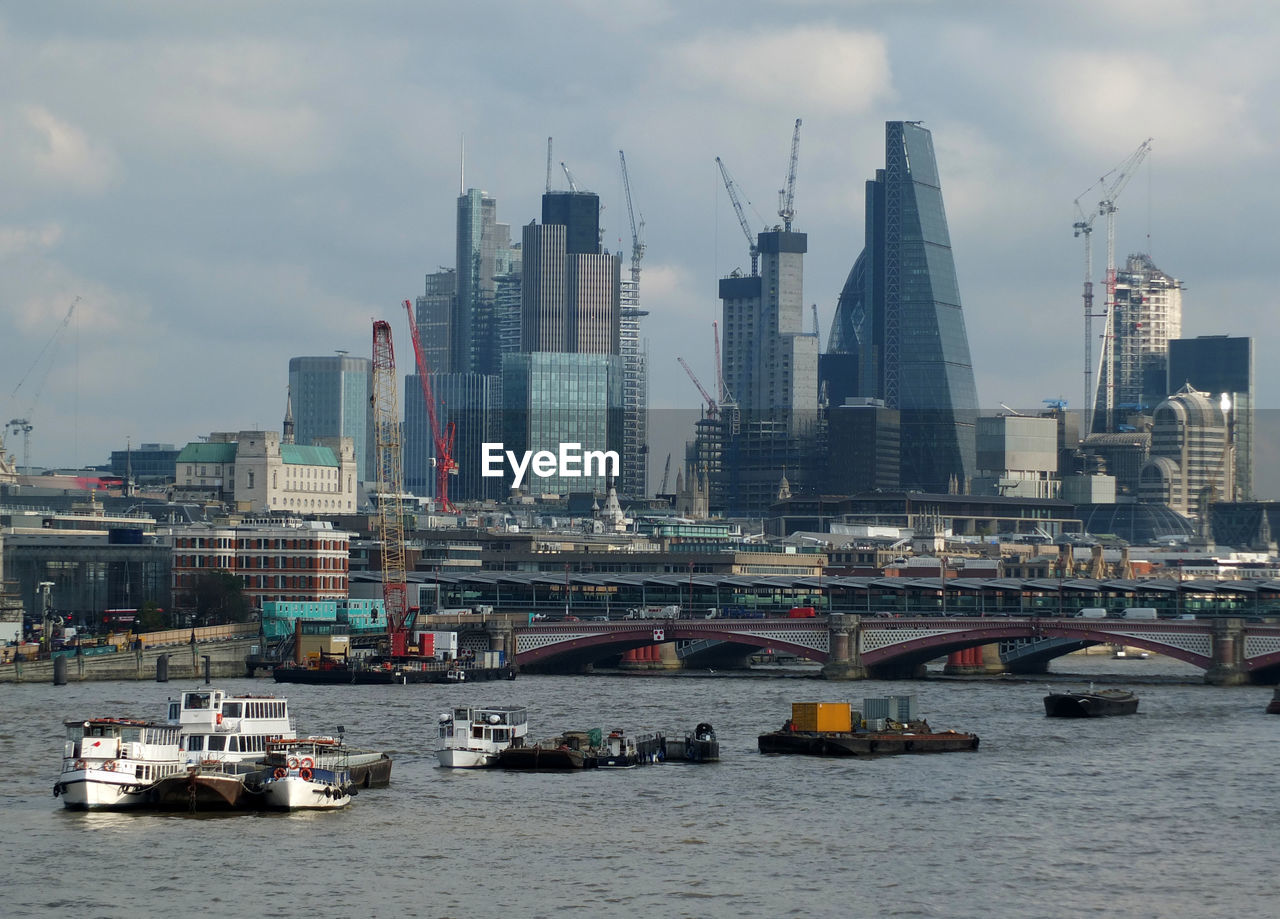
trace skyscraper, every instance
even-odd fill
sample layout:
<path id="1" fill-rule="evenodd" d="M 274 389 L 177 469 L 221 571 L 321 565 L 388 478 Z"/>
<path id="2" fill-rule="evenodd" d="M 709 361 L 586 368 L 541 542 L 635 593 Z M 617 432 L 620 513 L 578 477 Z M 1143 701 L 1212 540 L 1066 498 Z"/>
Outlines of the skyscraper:
<path id="1" fill-rule="evenodd" d="M 1227 396 L 1228 433 L 1234 466 L 1234 493 L 1225 500 L 1247 501 L 1253 498 L 1254 382 L 1253 342 L 1251 338 L 1216 335 L 1169 341 L 1167 390 L 1174 393 L 1188 383 L 1193 389 L 1213 395 L 1221 403 L 1222 394 Z"/>
<path id="2" fill-rule="evenodd" d="M 1091 430 L 1095 432 L 1115 432 L 1128 416 L 1148 413 L 1169 394 L 1167 374 L 1170 341 L 1180 337 L 1182 311 L 1181 282 L 1156 267 L 1148 254 L 1129 255 L 1124 269 L 1116 271 L 1113 311 L 1107 318 L 1103 352 L 1099 367 Z"/>
<path id="3" fill-rule="evenodd" d="M 882 399 L 887 407 L 901 411 L 901 486 L 935 492 L 962 489 L 975 471 L 975 422 L 979 406 L 931 133 L 917 122 L 886 122 L 886 164 L 866 185 L 865 244 L 847 279 L 838 302 L 829 347 L 831 354 L 858 354 L 858 397 Z"/>
<path id="4" fill-rule="evenodd" d="M 498 277 L 510 271 L 511 253 L 509 225 L 496 222 L 497 202 L 479 189 L 468 189 L 457 201 L 457 250 L 456 254 L 457 294 L 451 328 L 452 372 L 500 373 L 501 360 L 498 345 L 499 338 L 494 305 Z"/>
<path id="5" fill-rule="evenodd" d="M 599 242 L 599 198 L 590 192 L 548 192 L 543 198 L 543 224 L 529 223 L 522 230 L 521 337 L 521 353 L 504 355 L 502 388 L 504 444 L 507 450 L 556 450 L 561 443 L 579 443 L 584 450 L 622 452 L 623 363 L 620 354 L 620 258 L 601 249 Z M 563 492 L 603 489 L 605 478 L 599 476 L 522 482 L 526 491 Z"/>
<path id="6" fill-rule="evenodd" d="M 357 474 L 360 481 L 368 481 L 375 474 L 374 429 L 372 415 L 372 362 L 370 358 L 348 356 L 345 351 L 333 356 L 295 357 L 289 361 L 289 386 L 295 422 L 294 435 L 297 445 L 311 445 L 320 438 L 351 437 L 354 445 Z"/>

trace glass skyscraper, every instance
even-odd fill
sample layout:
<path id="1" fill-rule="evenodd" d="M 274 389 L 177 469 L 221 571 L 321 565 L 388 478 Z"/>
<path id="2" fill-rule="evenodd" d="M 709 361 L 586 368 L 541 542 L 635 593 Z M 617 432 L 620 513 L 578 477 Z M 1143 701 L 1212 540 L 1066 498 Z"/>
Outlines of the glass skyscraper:
<path id="1" fill-rule="evenodd" d="M 369 481 L 376 475 L 373 415 L 372 410 L 372 359 L 363 357 L 351 357 L 344 352 L 333 356 L 295 357 L 289 361 L 289 383 L 295 420 L 294 436 L 297 444 L 308 445 L 319 437 L 349 437 L 353 439 L 359 481 Z"/>
<path id="2" fill-rule="evenodd" d="M 886 163 L 866 185 L 865 242 L 840 295 L 829 346 L 830 354 L 857 354 L 857 395 L 877 399 L 900 412 L 902 488 L 941 492 L 963 489 L 975 471 L 975 423 L 979 406 L 931 133 L 917 122 L 886 122 Z"/>

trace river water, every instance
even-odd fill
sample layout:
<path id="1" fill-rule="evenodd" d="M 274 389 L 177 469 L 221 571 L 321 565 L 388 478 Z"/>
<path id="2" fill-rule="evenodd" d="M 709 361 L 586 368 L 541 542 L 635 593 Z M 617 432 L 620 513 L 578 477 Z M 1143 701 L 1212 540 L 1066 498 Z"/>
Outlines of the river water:
<path id="1" fill-rule="evenodd" d="M 239 917 L 550 917 L 555 916 L 768 917 L 1224 917 L 1273 915 L 1280 823 L 1276 818 L 1275 766 L 1280 759 L 1280 718 L 1264 714 L 1270 688 L 1201 686 L 1200 672 L 1169 658 L 1123 661 L 1077 655 L 1060 661 L 1047 679 L 830 683 L 783 671 L 751 674 L 523 676 L 511 683 L 316 688 L 245 680 L 218 681 L 229 692 L 284 695 L 304 733 L 329 733 L 342 724 L 351 743 L 388 750 L 395 758 L 391 787 L 365 791 L 343 812 L 282 815 L 88 814 L 67 812 L 50 793 L 60 763 L 62 719 L 102 715 L 161 716 L 164 701 L 187 684 L 143 682 L 0 686 L 0 752 L 9 776 L 2 789 L 3 917 L 130 917 L 193 915 Z M 465 703 L 528 705 L 533 738 L 590 727 L 681 732 L 706 719 L 720 734 L 721 763 L 548 774 L 439 769 L 433 755 L 437 713 Z M 913 692 L 932 728 L 973 731 L 983 738 L 978 752 L 852 760 L 759 755 L 755 737 L 782 724 L 795 701 L 859 701 L 862 697 Z M 1134 688 L 1143 698 L 1137 716 L 1079 721 L 1044 718 L 1045 687 L 1089 681 Z"/>

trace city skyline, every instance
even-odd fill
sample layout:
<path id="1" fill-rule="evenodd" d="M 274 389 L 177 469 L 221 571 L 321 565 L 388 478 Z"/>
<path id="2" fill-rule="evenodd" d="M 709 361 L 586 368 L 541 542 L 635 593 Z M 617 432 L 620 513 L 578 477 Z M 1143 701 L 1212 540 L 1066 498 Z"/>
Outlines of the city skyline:
<path id="1" fill-rule="evenodd" d="M 537 218 L 547 178 L 547 136 L 554 137 L 552 188 L 569 187 L 563 164 L 605 203 L 603 245 L 625 257 L 632 247 L 616 152 L 624 148 L 647 245 L 640 284 L 654 409 L 696 409 L 700 398 L 674 361 L 683 355 L 706 384 L 714 383 L 711 335 L 718 280 L 750 259 L 713 162 L 721 155 L 748 199 L 755 231 L 774 225 L 794 118 L 802 117 L 794 229 L 807 235 L 805 301 L 818 307 L 824 352 L 839 289 L 862 244 L 863 182 L 882 161 L 884 121 L 921 118 L 935 139 L 981 408 L 1039 409 L 1042 398 L 1067 398 L 1077 410 L 1082 378 L 1081 241 L 1072 238 L 1073 201 L 1150 136 L 1153 152 L 1118 202 L 1116 262 L 1141 251 L 1186 285 L 1183 335 L 1255 335 L 1258 358 L 1256 409 L 1266 413 L 1280 388 L 1269 318 L 1274 309 L 1264 230 L 1280 189 L 1274 97 L 1280 74 L 1268 51 L 1280 22 L 1269 10 L 1234 18 L 1223 4 L 1083 3 L 1065 11 L 994 4 L 744 4 L 736 27 L 711 12 L 658 3 L 613 5 L 604 11 L 569 3 L 488 18 L 440 4 L 384 3 L 369 12 L 311 11 L 298 31 L 299 4 L 246 5 L 244 18 L 194 11 L 177 19 L 142 3 L 83 10 L 73 18 L 42 5 L 0 13 L 4 207 L 0 214 L 0 422 L 29 417 L 35 465 L 98 465 L 127 441 L 185 443 L 205 431 L 277 427 L 292 356 L 368 352 L 370 319 L 393 321 L 403 375 L 413 371 L 400 300 L 420 295 L 423 276 L 454 263 L 456 201 L 461 187 L 485 190 L 513 230 Z M 1269 454 L 1259 430 L 1259 496 L 1276 497 L 1263 476 Z M 1094 233 L 1094 282 L 1100 288 L 1106 249 Z M 481 58 L 467 37 L 482 26 L 490 39 Z M 1145 42 L 1137 49 L 1118 21 L 1141 26 Z M 9 432 L 5 448 L 23 462 L 23 437 Z M 654 443 L 651 472 L 673 445 Z"/>

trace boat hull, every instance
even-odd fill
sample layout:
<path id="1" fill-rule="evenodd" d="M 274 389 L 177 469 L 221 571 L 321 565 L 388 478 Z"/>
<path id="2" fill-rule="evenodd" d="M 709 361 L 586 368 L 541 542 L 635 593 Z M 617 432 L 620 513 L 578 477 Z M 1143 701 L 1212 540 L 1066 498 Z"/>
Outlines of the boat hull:
<path id="1" fill-rule="evenodd" d="M 346 767 L 350 774 L 350 783 L 364 789 L 385 787 L 389 785 L 393 761 L 386 753 L 350 751 L 346 758 Z"/>
<path id="2" fill-rule="evenodd" d="M 351 804 L 352 798 L 347 788 L 338 781 L 318 778 L 305 779 L 297 775 L 288 775 L 278 778 L 270 778 L 263 785 L 263 806 L 268 809 L 289 811 L 337 809 Z"/>
<path id="3" fill-rule="evenodd" d="M 85 811 L 95 810 L 114 811 L 135 809 L 148 806 L 147 792 L 151 786 L 142 786 L 117 773 L 93 769 L 67 771 L 59 777 L 55 790 L 66 809 Z"/>
<path id="4" fill-rule="evenodd" d="M 978 749 L 979 739 L 976 735 L 950 731 L 934 733 L 888 732 L 825 732 L 777 731 L 760 735 L 758 739 L 759 752 L 766 754 L 795 754 L 842 757 L 855 756 L 873 756 L 973 751 Z"/>
<path id="5" fill-rule="evenodd" d="M 483 668 L 477 667 L 459 671 L 439 669 L 422 670 L 409 668 L 401 669 L 374 669 L 338 667 L 320 669 L 291 666 L 284 666 L 273 669 L 273 678 L 278 683 L 294 683 L 312 685 L 381 685 L 431 683 L 475 682 L 498 680 L 515 680 L 517 671 L 512 667 Z"/>
<path id="6" fill-rule="evenodd" d="M 497 764 L 500 756 L 500 751 L 459 748 L 444 748 L 437 751 L 437 757 L 440 765 L 449 768 L 487 768 Z"/>
<path id="7" fill-rule="evenodd" d="M 1044 700 L 1047 717 L 1082 718 L 1127 715 L 1137 712 L 1140 700 L 1132 694 L 1105 695 L 1098 693 L 1050 693 Z"/>
<path id="8" fill-rule="evenodd" d="M 147 793 L 147 805 L 160 810 L 179 810 L 197 812 L 253 810 L 261 808 L 265 803 L 261 788 L 262 774 L 256 770 L 239 772 L 210 769 L 193 768 L 187 774 L 172 776 L 157 783 Z"/>
<path id="9" fill-rule="evenodd" d="M 511 747 L 501 752 L 497 765 L 502 768 L 516 770 L 572 770 L 595 767 L 597 763 L 595 758 L 587 755 L 581 751 L 562 747 L 544 747 L 536 746 Z"/>
<path id="10" fill-rule="evenodd" d="M 1280 714 L 1280 687 L 1277 687 L 1273 692 L 1273 697 L 1269 703 L 1265 711 L 1270 714 Z"/>

